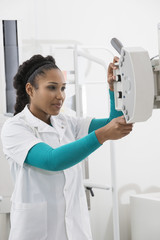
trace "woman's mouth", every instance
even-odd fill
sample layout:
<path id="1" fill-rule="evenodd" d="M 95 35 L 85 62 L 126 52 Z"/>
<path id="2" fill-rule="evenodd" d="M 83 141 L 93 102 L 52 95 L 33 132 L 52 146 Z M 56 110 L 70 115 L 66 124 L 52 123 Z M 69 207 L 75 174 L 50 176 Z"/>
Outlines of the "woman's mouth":
<path id="1" fill-rule="evenodd" d="M 62 104 L 51 104 L 54 106 L 58 109 L 60 109 L 62 106 Z"/>

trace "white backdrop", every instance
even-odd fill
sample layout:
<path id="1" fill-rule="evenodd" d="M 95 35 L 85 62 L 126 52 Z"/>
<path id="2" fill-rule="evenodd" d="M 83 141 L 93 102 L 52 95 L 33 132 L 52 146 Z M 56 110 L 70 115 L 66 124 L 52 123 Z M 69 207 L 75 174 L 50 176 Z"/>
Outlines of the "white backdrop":
<path id="1" fill-rule="evenodd" d="M 0 0 L 0 16 L 3 20 L 9 18 L 22 19 L 22 27 L 21 32 L 22 40 L 43 39 L 53 39 L 58 42 L 64 40 L 68 41 L 73 40 L 86 44 L 93 44 L 104 45 L 115 54 L 117 54 L 112 48 L 110 44 L 111 37 L 118 37 L 125 46 L 137 46 L 144 47 L 149 53 L 150 57 L 154 56 L 158 54 L 157 25 L 160 20 L 160 13 L 159 15 L 160 4 L 159 0 L 129 0 L 131 1 L 121 0 L 110 1 L 104 0 L 44 0 Z M 160 124 L 160 110 L 154 110 L 152 117 L 147 122 L 135 124 L 133 132 L 127 137 L 122 140 L 115 141 L 117 166 L 117 176 L 119 193 L 120 213 L 120 223 L 121 239 L 126 240 L 130 240 L 129 203 L 129 195 L 133 193 L 142 193 L 156 191 L 160 191 L 160 164 L 159 160 L 160 150 L 159 144 Z M 94 240 L 112 240 L 112 220 L 111 193 L 100 190 L 95 190 L 95 196 L 91 202 L 91 210 L 90 214 L 92 229 Z M 90 175 L 92 180 L 102 183 L 110 183 L 109 145 L 106 143 L 103 147 L 91 156 L 90 163 Z M 107 91 L 105 92 L 104 88 L 98 90 L 93 86 L 88 93 L 88 115 L 99 117 L 105 117 L 108 112 Z M 0 188 L 0 193 L 4 190 Z"/>

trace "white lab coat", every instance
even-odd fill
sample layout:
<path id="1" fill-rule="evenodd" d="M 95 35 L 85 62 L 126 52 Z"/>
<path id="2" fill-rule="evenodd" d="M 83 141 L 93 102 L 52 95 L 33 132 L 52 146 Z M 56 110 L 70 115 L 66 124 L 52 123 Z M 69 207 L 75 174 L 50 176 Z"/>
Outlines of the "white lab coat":
<path id="1" fill-rule="evenodd" d="M 11 228 L 9 240 L 90 240 L 92 239 L 85 193 L 82 180 L 82 174 L 81 165 L 78 164 L 66 170 L 57 172 L 42 170 L 31 166 L 24 163 L 26 157 L 29 150 L 36 144 L 40 142 L 44 142 L 55 148 L 73 141 L 86 135 L 87 135 L 91 118 L 79 119 L 61 114 L 51 117 L 52 127 L 32 115 L 27 106 L 26 106 L 22 112 L 11 118 L 6 121 L 3 127 L 1 136 L 4 152 L 6 157 L 9 162 L 11 171 L 15 184 L 14 191 L 11 199 L 12 203 L 11 212 Z"/>

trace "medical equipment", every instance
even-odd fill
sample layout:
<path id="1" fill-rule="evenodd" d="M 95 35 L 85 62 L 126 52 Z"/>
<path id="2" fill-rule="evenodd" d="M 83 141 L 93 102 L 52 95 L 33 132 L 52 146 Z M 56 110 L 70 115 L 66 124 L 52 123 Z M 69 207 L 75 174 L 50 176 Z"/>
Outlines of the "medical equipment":
<path id="1" fill-rule="evenodd" d="M 127 122 L 128 123 L 132 123 L 146 120 L 152 115 L 152 111 L 154 103 L 154 76 L 152 66 L 156 66 L 151 62 L 147 51 L 142 48 L 138 47 L 127 48 L 119 45 L 115 43 L 120 42 L 116 39 L 112 39 L 111 43 L 116 50 L 120 53 L 120 58 L 118 63 L 117 68 L 114 72 L 116 77 L 116 81 L 114 85 L 115 97 L 115 105 L 117 110 L 121 110 L 123 113 Z"/>
<path id="2" fill-rule="evenodd" d="M 115 99 L 115 106 L 117 110 L 121 110 L 123 113 L 127 123 L 130 123 L 146 121 L 152 114 L 153 108 L 160 108 L 160 24 L 158 24 L 159 55 L 156 56 L 150 59 L 147 51 L 140 47 L 136 47 L 132 48 L 124 47 L 118 39 L 114 38 L 111 41 L 112 46 L 116 49 L 120 56 L 119 62 L 116 64 L 118 68 L 114 70 L 114 75 L 116 76 L 116 80 L 114 85 Z M 132 239 L 138 240 L 139 239 L 159 239 L 159 225 L 157 224 L 159 220 L 159 215 L 157 215 L 157 211 L 159 207 L 159 193 L 147 194 L 136 195 L 131 197 L 131 227 Z"/>

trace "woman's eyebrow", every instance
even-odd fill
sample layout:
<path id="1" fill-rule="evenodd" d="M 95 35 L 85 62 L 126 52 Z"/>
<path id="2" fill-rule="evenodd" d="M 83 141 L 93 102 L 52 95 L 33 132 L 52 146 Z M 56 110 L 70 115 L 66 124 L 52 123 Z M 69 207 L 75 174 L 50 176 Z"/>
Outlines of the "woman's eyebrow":
<path id="1" fill-rule="evenodd" d="M 54 84 L 58 85 L 60 83 L 54 82 L 49 82 L 47 83 Z M 64 85 L 66 85 L 66 83 L 61 84 Z"/>

